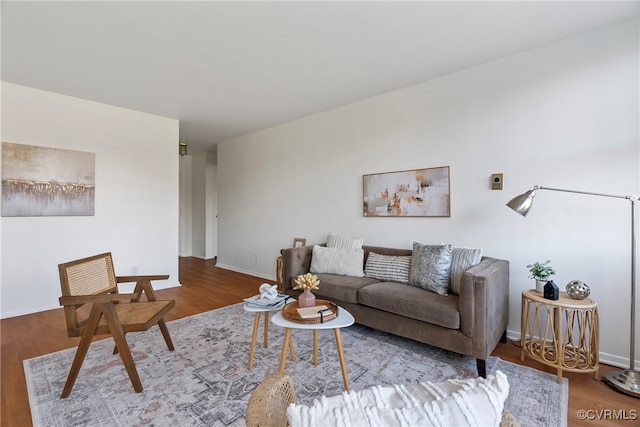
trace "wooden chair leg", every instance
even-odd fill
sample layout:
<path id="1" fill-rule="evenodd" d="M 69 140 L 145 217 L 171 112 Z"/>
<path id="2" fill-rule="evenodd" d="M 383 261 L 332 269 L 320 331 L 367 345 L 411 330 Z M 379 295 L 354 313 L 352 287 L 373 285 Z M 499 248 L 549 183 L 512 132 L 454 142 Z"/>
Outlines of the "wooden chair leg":
<path id="1" fill-rule="evenodd" d="M 133 293 L 136 295 L 130 302 L 140 302 L 141 294 L 144 293 L 146 297 L 147 301 L 156 301 L 155 294 L 150 280 L 138 280 Z"/>
<path id="2" fill-rule="evenodd" d="M 165 321 L 163 318 L 158 321 L 158 325 L 161 331 L 169 350 L 172 351 L 174 350 L 174 346 Z"/>
<path id="3" fill-rule="evenodd" d="M 86 355 L 89 347 L 102 314 L 102 311 L 98 304 L 94 304 L 86 326 L 76 353 L 60 398 L 65 398 L 69 396 Z"/>
<path id="4" fill-rule="evenodd" d="M 142 293 L 144 293 L 146 297 L 147 301 L 156 301 L 156 299 L 151 282 L 152 281 L 146 280 L 140 280 L 136 282 L 135 288 L 133 293 L 136 295 L 130 302 L 139 302 Z M 164 319 L 161 319 L 158 324 L 169 350 L 172 351 L 174 350 L 174 346 Z"/>
<path id="5" fill-rule="evenodd" d="M 136 297 L 132 298 L 131 302 L 139 302 L 141 297 L 141 295 L 144 291 L 145 289 L 145 285 L 144 281 L 137 281 L 134 289 L 133 293 Z M 147 299 L 149 300 L 148 297 L 147 295 Z M 154 295 L 154 299 L 155 301 L 155 297 Z"/>
<path id="6" fill-rule="evenodd" d="M 139 393 L 143 390 L 142 384 L 137 372 L 134 361 L 125 337 L 125 333 L 119 321 L 113 305 L 108 302 L 103 310 L 103 314 L 117 347 L 135 391 Z"/>

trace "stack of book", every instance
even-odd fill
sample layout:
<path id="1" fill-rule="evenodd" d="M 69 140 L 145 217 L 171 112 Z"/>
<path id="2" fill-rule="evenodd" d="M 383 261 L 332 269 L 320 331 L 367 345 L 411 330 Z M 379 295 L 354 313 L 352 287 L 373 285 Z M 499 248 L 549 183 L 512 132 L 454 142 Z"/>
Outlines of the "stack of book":
<path id="1" fill-rule="evenodd" d="M 272 299 L 261 298 L 261 294 L 248 298 L 244 299 L 245 303 L 250 307 L 257 308 L 271 309 L 276 310 L 280 308 L 286 304 L 289 299 L 293 299 L 288 295 L 279 293 L 276 298 Z"/>
<path id="2" fill-rule="evenodd" d="M 321 312 L 327 314 L 331 313 L 331 312 L 326 305 L 321 305 L 317 306 L 302 308 L 297 309 L 299 315 L 302 319 L 319 318 L 321 317 Z"/>

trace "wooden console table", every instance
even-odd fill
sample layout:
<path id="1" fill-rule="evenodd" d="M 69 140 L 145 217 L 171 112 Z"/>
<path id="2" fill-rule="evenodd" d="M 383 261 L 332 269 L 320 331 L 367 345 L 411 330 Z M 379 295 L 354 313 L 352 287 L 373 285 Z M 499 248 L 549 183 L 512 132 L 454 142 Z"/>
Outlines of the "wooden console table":
<path id="1" fill-rule="evenodd" d="M 594 378 L 598 380 L 599 358 L 599 323 L 597 307 L 597 303 L 588 298 L 580 300 L 573 299 L 564 292 L 560 292 L 559 300 L 549 300 L 533 289 L 522 292 L 521 327 L 521 361 L 524 361 L 525 354 L 535 360 L 557 369 L 557 382 L 562 383 L 562 371 L 594 373 Z"/>

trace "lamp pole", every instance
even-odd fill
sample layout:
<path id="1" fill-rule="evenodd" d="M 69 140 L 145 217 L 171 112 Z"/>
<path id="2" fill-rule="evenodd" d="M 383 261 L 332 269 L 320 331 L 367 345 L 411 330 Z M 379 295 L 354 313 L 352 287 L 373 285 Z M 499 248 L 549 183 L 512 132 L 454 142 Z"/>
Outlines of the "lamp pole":
<path id="1" fill-rule="evenodd" d="M 537 190 L 546 190 L 623 199 L 629 200 L 631 204 L 631 292 L 630 335 L 630 368 L 624 370 L 605 373 L 604 378 L 607 383 L 614 388 L 622 392 L 638 398 L 640 398 L 640 372 L 635 370 L 635 332 L 636 272 L 636 215 L 635 206 L 638 199 L 638 195 L 626 195 L 626 196 L 602 193 L 534 186 L 534 188 L 521 195 L 517 196 L 507 203 L 507 206 L 525 217 L 532 204 L 533 199 Z"/>

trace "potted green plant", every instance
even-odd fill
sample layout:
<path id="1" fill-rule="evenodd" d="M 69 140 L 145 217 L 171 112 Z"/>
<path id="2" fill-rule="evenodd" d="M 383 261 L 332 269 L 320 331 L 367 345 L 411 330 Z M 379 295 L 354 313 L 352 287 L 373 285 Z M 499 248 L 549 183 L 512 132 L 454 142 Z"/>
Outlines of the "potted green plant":
<path id="1" fill-rule="evenodd" d="M 541 293 L 543 293 L 543 288 L 546 283 L 550 278 L 550 277 L 556 273 L 555 269 L 549 265 L 550 260 L 543 262 L 536 262 L 532 264 L 526 265 L 529 270 L 530 274 L 529 278 L 536 279 L 536 290 Z"/>

